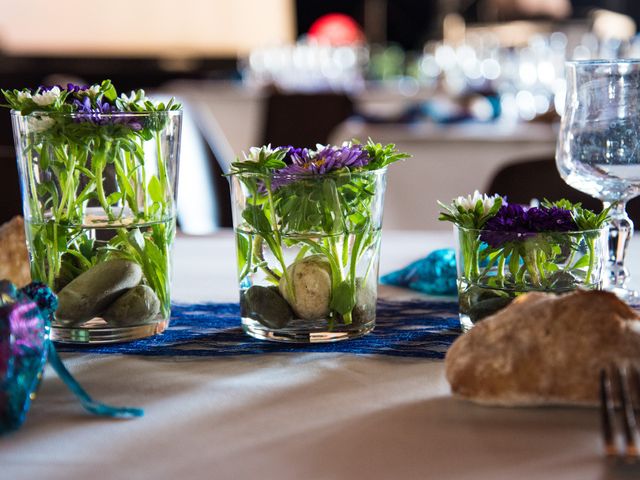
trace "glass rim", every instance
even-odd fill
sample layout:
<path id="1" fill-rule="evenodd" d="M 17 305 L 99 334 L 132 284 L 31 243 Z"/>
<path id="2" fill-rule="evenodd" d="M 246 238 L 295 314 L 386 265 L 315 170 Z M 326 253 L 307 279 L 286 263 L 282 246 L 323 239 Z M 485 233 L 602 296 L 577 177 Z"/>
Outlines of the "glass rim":
<path id="1" fill-rule="evenodd" d="M 598 59 L 576 60 L 570 60 L 565 62 L 565 65 L 570 66 L 586 66 L 591 65 L 595 66 L 600 65 L 610 66 L 621 65 L 640 65 L 640 59 L 632 58 L 627 59 Z"/>
<path id="2" fill-rule="evenodd" d="M 318 180 L 330 177 L 334 177 L 380 175 L 386 173 L 388 166 L 371 170 L 348 170 L 342 169 L 321 174 L 311 173 L 278 173 L 277 171 L 270 173 L 244 172 L 234 172 L 227 174 L 231 177 L 252 178 L 250 177 L 261 178 L 293 179 L 308 180 Z"/>
<path id="3" fill-rule="evenodd" d="M 153 115 L 183 115 L 183 109 L 175 110 L 149 111 L 121 111 L 105 113 L 97 112 L 84 113 L 82 112 L 60 112 L 41 110 L 35 110 L 27 114 L 23 114 L 17 110 L 11 109 L 10 114 L 14 117 L 20 117 L 27 118 L 31 116 L 67 117 L 72 118 L 80 117 L 85 118 L 88 116 L 98 116 L 106 118 L 113 117 L 124 117 L 126 116 L 145 117 Z"/>
<path id="4" fill-rule="evenodd" d="M 575 235 L 579 235 L 591 233 L 600 233 L 605 231 L 609 228 L 606 225 L 598 229 L 579 230 L 561 231 L 522 231 L 522 232 L 503 230 L 496 230 L 482 229 L 463 227 L 454 224 L 453 227 L 458 230 L 471 233 L 473 232 L 482 233 L 496 233 L 505 234 L 507 233 L 512 234 L 516 233 L 525 234 L 532 234 L 536 235 L 541 234 L 552 234 Z"/>

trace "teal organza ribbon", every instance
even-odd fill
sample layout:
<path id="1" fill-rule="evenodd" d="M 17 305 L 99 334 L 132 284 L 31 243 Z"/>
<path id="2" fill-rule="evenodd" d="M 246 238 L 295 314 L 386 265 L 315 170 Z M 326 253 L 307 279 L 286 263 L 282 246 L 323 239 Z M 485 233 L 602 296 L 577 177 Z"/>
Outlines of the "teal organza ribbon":
<path id="1" fill-rule="evenodd" d="M 85 410 L 97 415 L 118 418 L 127 418 L 143 416 L 143 410 L 129 407 L 114 407 L 95 401 L 79 384 L 65 367 L 57 353 L 50 337 L 50 324 L 57 306 L 57 298 L 45 285 L 35 282 L 22 289 L 18 289 L 9 281 L 0 281 L 0 434 L 15 430 L 21 426 L 24 421 L 48 360 L 53 368 L 68 387 L 78 398 Z"/>
<path id="2" fill-rule="evenodd" d="M 430 253 L 425 257 L 418 260 L 401 269 L 380 277 L 380 283 L 390 285 L 405 287 L 425 293 L 433 295 L 457 295 L 457 275 L 455 253 L 453 249 L 439 249 Z"/>

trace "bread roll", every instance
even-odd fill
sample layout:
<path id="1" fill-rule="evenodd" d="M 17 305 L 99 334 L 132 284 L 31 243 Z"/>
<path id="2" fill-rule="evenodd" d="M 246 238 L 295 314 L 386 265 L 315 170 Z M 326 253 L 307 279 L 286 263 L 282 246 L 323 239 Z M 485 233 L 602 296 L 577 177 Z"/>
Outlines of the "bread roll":
<path id="1" fill-rule="evenodd" d="M 599 397 L 599 372 L 614 362 L 640 361 L 640 316 L 612 293 L 597 291 L 577 291 L 559 296 L 541 293 L 529 293 L 518 298 L 506 308 L 478 323 L 472 330 L 458 338 L 448 350 L 445 361 L 446 375 L 454 394 L 481 404 L 508 406 L 555 405 L 596 405 Z"/>

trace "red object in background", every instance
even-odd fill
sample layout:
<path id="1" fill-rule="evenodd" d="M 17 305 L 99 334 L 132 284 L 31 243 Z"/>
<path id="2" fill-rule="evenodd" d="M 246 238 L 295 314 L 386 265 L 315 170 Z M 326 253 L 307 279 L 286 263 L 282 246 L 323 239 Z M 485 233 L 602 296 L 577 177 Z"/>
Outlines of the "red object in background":
<path id="1" fill-rule="evenodd" d="M 333 13 L 324 15 L 316 20 L 309 29 L 308 36 L 316 40 L 320 43 L 327 43 L 331 45 L 347 45 L 364 43 L 365 39 L 364 35 L 360 27 L 354 19 L 347 15 L 338 13 Z"/>

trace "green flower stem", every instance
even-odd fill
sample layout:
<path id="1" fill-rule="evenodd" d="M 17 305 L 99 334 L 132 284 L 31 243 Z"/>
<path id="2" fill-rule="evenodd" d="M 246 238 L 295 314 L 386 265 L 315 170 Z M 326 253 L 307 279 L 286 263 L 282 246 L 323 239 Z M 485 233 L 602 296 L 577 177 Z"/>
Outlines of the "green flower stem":
<path id="1" fill-rule="evenodd" d="M 535 251 L 532 252 L 530 249 L 525 249 L 524 255 L 521 255 L 523 259 L 526 269 L 530 276 L 531 283 L 536 286 L 540 286 L 541 284 L 540 276 L 537 270 L 537 263 Z"/>
<path id="2" fill-rule="evenodd" d="M 506 259 L 503 251 L 499 256 L 497 272 L 497 278 L 500 286 L 504 286 L 504 269 L 506 261 Z"/>
<path id="3" fill-rule="evenodd" d="M 93 158 L 93 164 L 96 186 L 96 193 L 100 204 L 110 221 L 113 221 L 115 218 L 112 212 L 111 207 L 108 202 L 105 195 L 103 174 L 107 161 L 106 157 L 110 148 L 110 142 L 105 141 L 104 146 L 96 145 Z"/>
<path id="4" fill-rule="evenodd" d="M 349 260 L 349 239 L 348 235 L 345 235 L 344 240 L 342 244 L 342 262 L 343 264 L 347 264 Z"/>
<path id="5" fill-rule="evenodd" d="M 164 157 L 162 149 L 161 137 L 159 132 L 156 132 L 155 136 L 156 144 L 157 155 L 158 165 L 158 174 L 163 195 L 163 199 L 173 196 L 172 187 L 168 179 Z M 164 217 L 165 211 L 166 203 L 162 203 L 162 214 Z"/>
<path id="6" fill-rule="evenodd" d="M 496 258 L 492 258 L 494 259 L 489 260 L 486 265 L 478 275 L 477 280 L 480 280 L 484 278 L 489 274 L 496 263 Z"/>
<path id="7" fill-rule="evenodd" d="M 363 278 L 363 282 L 365 283 L 369 276 L 380 245 L 380 233 L 369 233 L 369 240 L 362 250 L 363 254 L 370 246 L 374 246 Z"/>
<path id="8" fill-rule="evenodd" d="M 464 238 L 468 235 L 463 234 L 464 241 L 462 245 L 465 259 L 465 273 L 467 278 L 474 282 L 478 279 L 479 275 L 478 252 L 478 247 L 476 239 Z"/>
<path id="9" fill-rule="evenodd" d="M 273 254 L 281 265 L 283 270 L 282 274 L 289 290 L 289 294 L 291 298 L 295 298 L 295 291 L 291 279 L 288 274 L 287 267 L 282 249 L 282 239 L 279 231 L 271 186 L 271 179 L 265 179 L 265 186 L 267 194 L 270 215 L 269 217 L 273 234 L 273 239 L 269 244 Z M 254 206 L 255 204 L 255 195 L 254 197 Z"/>
<path id="10" fill-rule="evenodd" d="M 576 250 L 572 249 L 570 254 L 565 263 L 565 265 L 562 271 L 565 272 L 569 271 L 572 267 L 573 259 L 575 256 L 575 251 Z"/>
<path id="11" fill-rule="evenodd" d="M 539 276 L 541 286 L 542 285 L 546 283 L 545 267 L 543 261 L 541 257 L 536 250 L 535 252 L 534 250 L 535 267 L 536 266 Z"/>
<path id="12" fill-rule="evenodd" d="M 278 284 L 281 277 L 278 273 L 274 271 L 268 266 L 268 262 L 264 259 L 263 246 L 264 238 L 260 235 L 256 234 L 253 241 L 250 244 L 253 251 L 253 256 L 257 264 L 262 271 L 267 275 L 267 279 L 271 281 L 276 284 Z"/>
<path id="13" fill-rule="evenodd" d="M 139 148 L 142 153 L 138 155 L 138 160 L 140 164 L 140 169 L 141 183 L 139 191 L 141 192 L 144 217 L 145 219 L 149 219 L 149 207 L 147 199 L 147 185 L 146 170 L 144 154 L 144 143 L 142 139 L 139 139 Z"/>
<path id="14" fill-rule="evenodd" d="M 586 241 L 588 250 L 589 259 L 588 266 L 585 278 L 585 282 L 589 285 L 591 278 L 592 274 L 595 260 L 595 256 L 594 239 L 589 237 Z"/>
<path id="15" fill-rule="evenodd" d="M 34 171 L 33 166 L 34 161 L 31 149 L 25 149 L 28 153 L 27 159 L 25 159 L 27 167 L 30 189 L 30 193 L 29 197 L 31 214 L 37 222 L 42 222 L 44 218 L 44 212 L 42 212 L 39 203 Z M 40 152 L 48 147 L 43 143 Z"/>
<path id="16" fill-rule="evenodd" d="M 61 159 L 66 168 L 65 169 L 65 179 L 64 186 L 61 182 L 62 194 L 55 217 L 59 221 L 68 220 L 73 212 L 73 198 L 75 194 L 75 185 L 74 178 L 76 161 L 75 157 L 75 153 L 71 146 L 69 146 L 65 158 Z"/>

